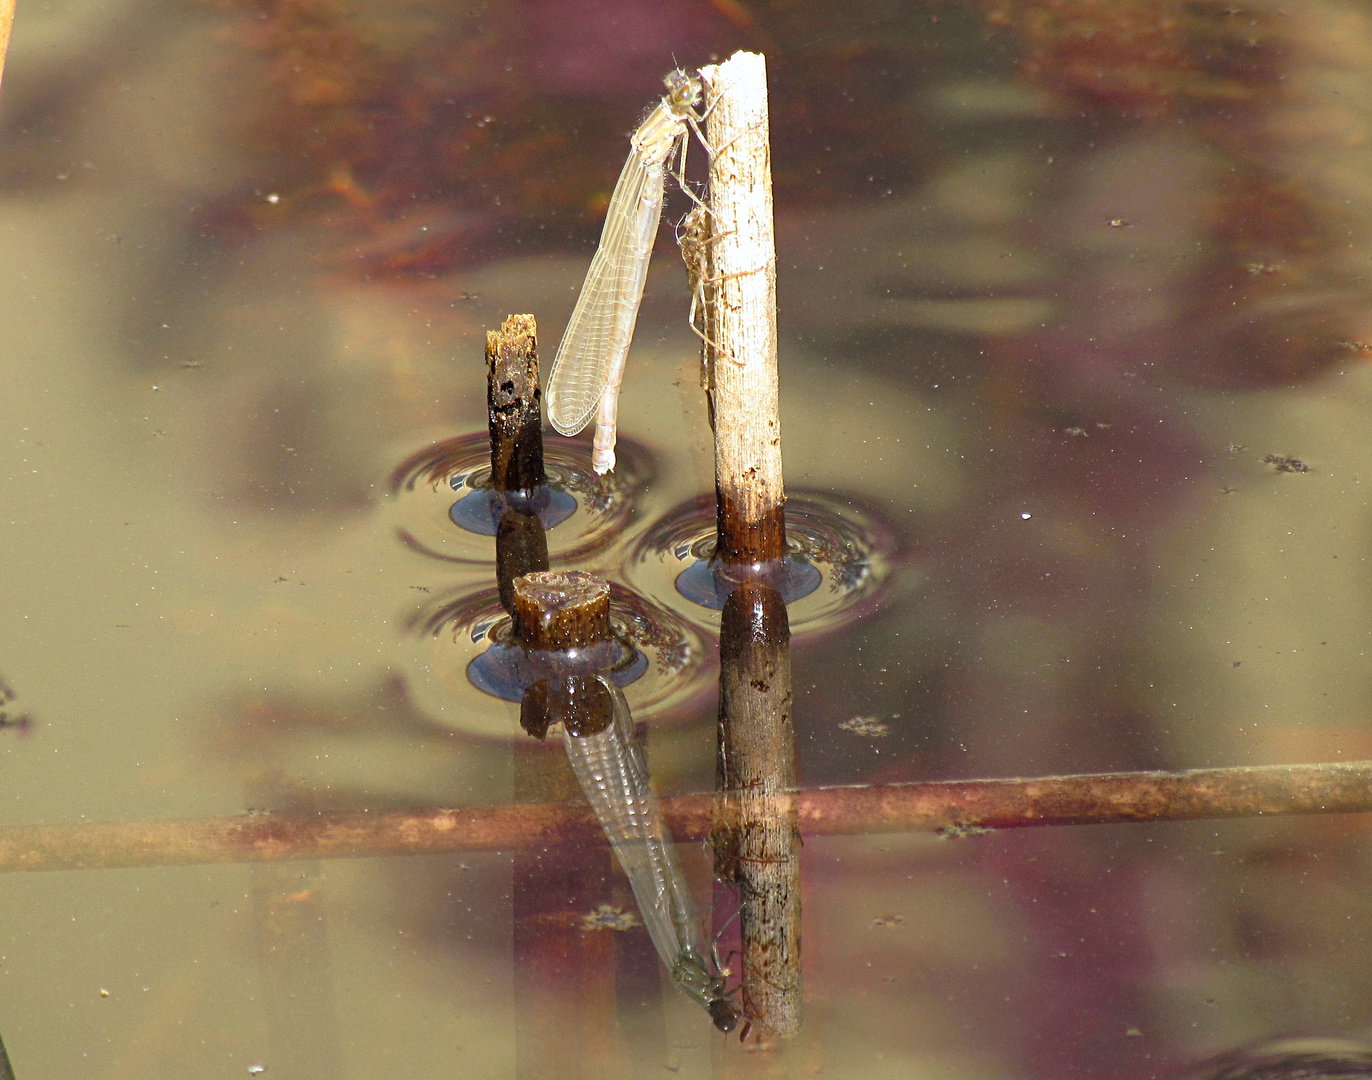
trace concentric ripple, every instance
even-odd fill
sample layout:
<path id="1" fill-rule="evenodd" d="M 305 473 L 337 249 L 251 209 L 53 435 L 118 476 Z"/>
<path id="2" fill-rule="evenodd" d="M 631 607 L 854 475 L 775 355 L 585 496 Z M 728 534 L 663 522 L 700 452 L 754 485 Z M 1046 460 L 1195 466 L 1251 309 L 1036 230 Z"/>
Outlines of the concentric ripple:
<path id="1" fill-rule="evenodd" d="M 432 445 L 401 463 L 391 474 L 391 491 L 396 504 L 397 536 L 409 547 L 435 559 L 469 565 L 493 565 L 495 526 L 489 480 L 489 441 L 486 433 L 473 433 Z M 604 549 L 618 538 L 632 517 L 638 494 L 650 483 L 656 470 L 652 455 L 640 444 L 621 438 L 615 471 L 600 478 L 590 469 L 589 444 L 560 440 L 545 447 L 545 467 L 550 481 L 527 499 L 548 530 L 549 556 L 555 560 L 583 559 Z"/>
<path id="2" fill-rule="evenodd" d="M 492 697 L 517 703 L 535 675 L 527 657 L 511 639 L 511 621 L 500 605 L 497 590 L 493 587 L 440 601 L 414 618 L 409 628 L 417 646 L 414 663 L 408 666 L 407 681 L 414 703 L 434 719 L 468 733 L 498 738 L 521 736 L 516 713 L 492 709 Z M 662 715 L 704 693 L 713 693 L 717 657 L 700 630 L 675 613 L 646 600 L 621 585 L 611 583 L 610 616 L 615 638 L 598 668 L 627 689 L 634 711 Z"/>
<path id="3" fill-rule="evenodd" d="M 785 514 L 789 554 L 781 587 L 789 596 L 788 609 L 792 635 L 830 630 L 862 616 L 880 603 L 897 550 L 895 529 L 860 499 L 837 493 L 811 493 L 802 491 L 788 494 Z M 632 586 L 695 624 L 715 631 L 721 602 L 709 564 L 715 541 L 715 505 L 713 497 L 701 497 L 674 509 L 656 523 L 633 545 L 623 569 Z"/>

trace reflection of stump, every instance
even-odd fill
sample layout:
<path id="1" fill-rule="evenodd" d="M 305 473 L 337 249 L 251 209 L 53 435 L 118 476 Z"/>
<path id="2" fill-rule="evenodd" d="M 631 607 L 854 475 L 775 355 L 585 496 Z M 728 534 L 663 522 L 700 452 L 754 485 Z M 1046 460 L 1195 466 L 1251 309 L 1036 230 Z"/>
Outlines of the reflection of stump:
<path id="1" fill-rule="evenodd" d="M 800 1031 L 802 1005 L 799 841 L 795 797 L 796 780 L 788 620 L 785 605 L 774 589 L 758 583 L 744 583 L 728 597 L 721 617 L 721 647 L 719 787 L 724 791 L 724 821 L 714 835 L 718 875 L 736 882 L 740 893 L 744 1016 L 750 1023 L 775 1036 L 793 1036 Z"/>
<path id="2" fill-rule="evenodd" d="M 496 535 L 496 569 L 498 590 L 502 607 L 508 612 L 514 612 L 514 581 L 523 575 L 548 570 L 549 558 L 545 527 L 535 511 L 529 506 L 504 500 L 495 495 L 491 506 L 499 512 Z"/>

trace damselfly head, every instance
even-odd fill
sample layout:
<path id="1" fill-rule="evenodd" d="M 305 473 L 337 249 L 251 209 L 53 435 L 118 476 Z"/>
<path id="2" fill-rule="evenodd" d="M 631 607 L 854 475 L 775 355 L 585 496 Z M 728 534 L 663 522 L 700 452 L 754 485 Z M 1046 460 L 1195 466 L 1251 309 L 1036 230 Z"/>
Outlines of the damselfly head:
<path id="1" fill-rule="evenodd" d="M 728 997 L 716 997 L 708 1003 L 707 1008 L 715 1027 L 726 1034 L 734 1030 L 741 1016 L 741 1010 L 735 1001 Z"/>
<path id="2" fill-rule="evenodd" d="M 702 90 L 700 81 L 688 74 L 685 70 L 678 68 L 668 73 L 664 78 L 664 84 L 667 90 L 666 99 L 674 109 L 679 110 L 693 107 L 699 100 Z"/>

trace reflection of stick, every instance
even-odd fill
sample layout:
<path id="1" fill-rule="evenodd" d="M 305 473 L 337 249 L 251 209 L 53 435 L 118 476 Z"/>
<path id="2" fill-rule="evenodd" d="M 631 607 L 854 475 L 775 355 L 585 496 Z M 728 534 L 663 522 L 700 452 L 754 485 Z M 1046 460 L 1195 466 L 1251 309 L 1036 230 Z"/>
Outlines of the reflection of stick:
<path id="1" fill-rule="evenodd" d="M 702 68 L 709 141 L 713 148 L 709 178 L 709 199 L 712 216 L 715 315 L 709 324 L 717 351 L 736 362 L 716 364 L 713 372 L 719 543 L 716 556 L 726 564 L 752 565 L 781 559 L 785 549 L 777 364 L 776 275 L 765 62 L 761 55 L 739 51 L 723 65 Z"/>
<path id="2" fill-rule="evenodd" d="M 522 576 L 535 572 L 547 571 L 549 564 L 547 540 L 545 528 L 535 509 L 527 503 L 495 493 L 492 499 L 492 508 L 498 515 L 496 534 L 496 578 L 502 608 L 513 614 L 515 610 L 515 581 Z"/>
<path id="3" fill-rule="evenodd" d="M 795 793 L 797 817 L 802 836 L 918 831 L 974 832 L 978 829 L 1372 812 L 1372 761 L 995 780 L 953 781 L 808 789 Z M 505 850 L 588 842 L 603 834 L 590 808 L 579 804 L 535 803 L 441 809 L 236 815 L 227 818 L 0 827 L 0 871 L 114 868 Z M 701 794 L 662 799 L 664 817 L 677 842 L 707 839 L 719 820 L 714 794 Z"/>
<path id="4" fill-rule="evenodd" d="M 727 597 L 721 617 L 720 746 L 718 781 L 724 796 L 725 819 L 714 836 L 717 875 L 739 885 L 744 1017 L 766 1033 L 787 1038 L 799 1033 L 801 1020 L 800 869 L 795 788 L 795 759 L 788 621 L 784 602 L 776 591 L 760 582 L 743 582 Z"/>

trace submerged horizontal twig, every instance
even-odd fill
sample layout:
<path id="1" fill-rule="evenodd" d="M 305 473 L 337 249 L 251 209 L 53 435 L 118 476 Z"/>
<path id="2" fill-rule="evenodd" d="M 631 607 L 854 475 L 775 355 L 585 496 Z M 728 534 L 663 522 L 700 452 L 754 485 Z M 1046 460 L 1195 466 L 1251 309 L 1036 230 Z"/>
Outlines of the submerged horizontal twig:
<path id="1" fill-rule="evenodd" d="M 911 831 L 965 832 L 1030 826 L 1164 821 L 1372 811 L 1372 761 L 1063 776 L 1022 779 L 947 781 L 817 788 L 768 794 L 784 810 L 793 801 L 802 836 Z M 258 813 L 203 819 L 0 827 L 0 871 L 110 868 L 512 850 L 532 845 L 605 842 L 594 813 L 584 804 L 540 803 L 372 812 Z M 663 799 L 666 822 L 677 841 L 705 839 L 720 818 L 714 793 Z"/>

